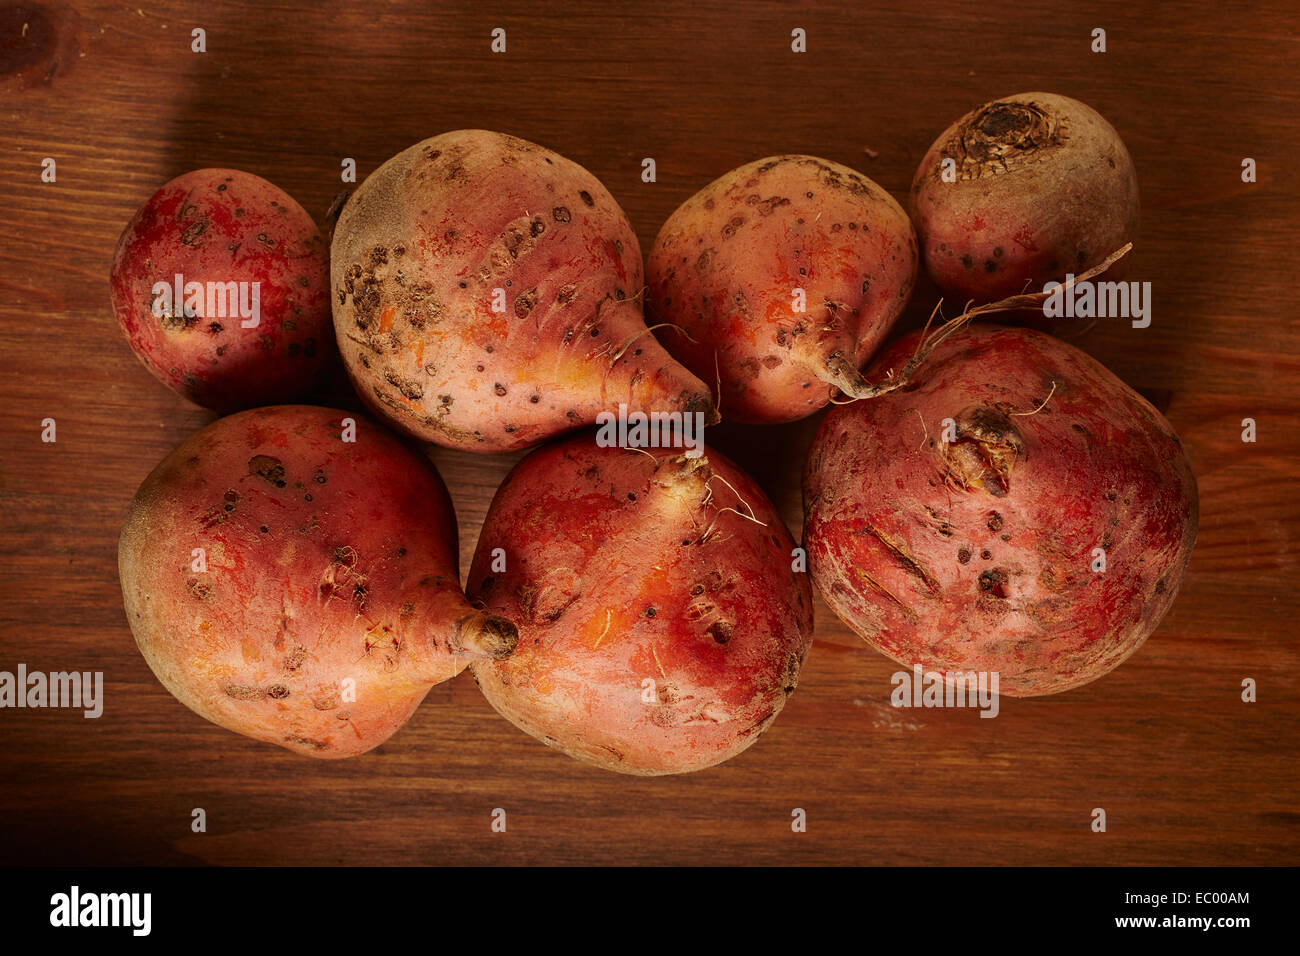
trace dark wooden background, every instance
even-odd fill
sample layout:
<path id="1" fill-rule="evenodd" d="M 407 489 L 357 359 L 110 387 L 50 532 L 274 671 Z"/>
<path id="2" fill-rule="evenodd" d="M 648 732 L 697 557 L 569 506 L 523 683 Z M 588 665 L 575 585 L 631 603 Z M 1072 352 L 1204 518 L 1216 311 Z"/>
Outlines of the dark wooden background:
<path id="1" fill-rule="evenodd" d="M 1294 4 L 951 2 L 720 5 L 702 2 L 520 4 L 128 3 L 0 5 L 0 670 L 103 670 L 105 716 L 87 721 L 76 711 L 0 710 L 0 863 L 794 863 L 1295 864 L 1300 846 L 1296 544 L 1300 529 L 1300 337 L 1295 316 L 1295 231 L 1300 222 L 1300 10 Z M 1151 640 L 1113 675 L 1063 696 L 1004 701 L 995 721 L 968 711 L 893 710 L 887 703 L 894 664 L 858 642 L 819 602 L 818 637 L 798 690 L 772 729 L 750 751 L 719 768 L 682 778 L 635 779 L 582 766 L 523 735 L 489 709 L 467 674 L 435 688 L 407 726 L 371 755 L 320 763 L 215 728 L 173 701 L 139 657 L 122 614 L 115 546 L 125 508 L 141 479 L 172 446 L 213 417 L 159 386 L 134 359 L 111 316 L 107 281 L 115 240 L 130 215 L 160 183 L 192 167 L 235 166 L 269 177 L 320 217 L 340 188 L 340 159 L 354 156 L 362 177 L 399 149 L 448 128 L 493 127 L 544 143 L 592 169 L 629 212 L 645 249 L 675 205 L 723 171 L 772 152 L 810 152 L 859 168 L 902 200 L 924 149 L 951 120 L 986 100 L 1026 90 L 1058 91 L 1091 103 L 1120 130 L 1139 168 L 1144 218 L 1129 277 L 1154 283 L 1152 327 L 1103 322 L 1078 342 L 1164 409 L 1188 446 L 1201 491 L 1201 536 L 1177 606 Z M 711 439 L 756 473 L 798 535 L 800 458 L 816 423 L 766 429 L 717 427 Z M 515 458 L 433 452 L 458 506 L 466 561 L 493 490 Z M 922 282 L 906 320 L 915 325 L 937 298 Z M 491 55 L 489 33 L 505 27 L 509 52 Z M 1108 53 L 1089 52 L 1092 28 L 1107 29 Z M 791 28 L 807 29 L 808 53 L 790 52 Z M 640 182 L 641 158 L 657 159 L 658 183 Z M 791 808 L 807 809 L 808 832 L 791 833 Z M 1109 832 L 1090 832 L 1092 808 L 1106 808 Z M 1240 441 L 1242 418 L 1258 420 L 1258 443 Z M 1257 159 L 1258 183 L 1241 182 L 1242 157 Z M 207 53 L 190 52 L 192 27 L 207 30 Z M 193 807 L 207 810 L 208 833 L 190 832 Z M 1258 681 L 1258 703 L 1239 700 L 1244 677 Z M 57 444 L 39 440 L 44 417 L 57 419 Z M 57 183 L 39 181 L 45 156 L 57 159 Z M 508 832 L 489 831 L 495 807 L 508 810 Z"/>

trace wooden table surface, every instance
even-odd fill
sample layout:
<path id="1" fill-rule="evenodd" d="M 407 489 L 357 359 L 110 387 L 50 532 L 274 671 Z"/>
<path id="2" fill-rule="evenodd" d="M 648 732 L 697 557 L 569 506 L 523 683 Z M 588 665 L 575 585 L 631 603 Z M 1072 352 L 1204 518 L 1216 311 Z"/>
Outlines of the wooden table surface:
<path id="1" fill-rule="evenodd" d="M 1282 864 L 1300 859 L 1296 544 L 1300 531 L 1300 342 L 1288 255 L 1300 217 L 1300 8 L 1288 3 L 1161 3 L 932 2 L 723 5 L 701 2 L 526 4 L 154 3 L 0 4 L 0 670 L 103 670 L 106 705 L 97 721 L 70 710 L 0 710 L 0 863 L 420 864 L 457 863 Z M 548 749 L 495 715 L 467 675 L 434 688 L 408 725 L 374 753 L 342 762 L 316 762 L 208 725 L 169 696 L 138 654 L 123 614 L 115 557 L 119 527 L 135 487 L 172 446 L 214 417 L 159 386 L 134 359 L 109 310 L 108 269 L 121 227 L 158 185 L 189 168 L 232 165 L 269 177 L 320 217 L 340 188 L 340 160 L 355 157 L 360 177 L 408 144 L 455 127 L 499 128 L 548 145 L 593 170 L 629 213 L 645 249 L 676 204 L 729 168 L 774 152 L 811 152 L 858 168 L 903 200 L 922 152 L 950 121 L 983 101 L 1030 89 L 1072 94 L 1100 110 L 1121 132 L 1137 164 L 1144 212 L 1129 277 L 1153 283 L 1152 326 L 1102 322 L 1078 342 L 1165 411 L 1188 447 L 1202 495 L 1200 537 L 1178 604 L 1144 647 L 1109 677 L 1061 696 L 1004 701 L 995 721 L 965 710 L 893 710 L 888 702 L 894 664 L 859 641 L 818 601 L 817 638 L 797 691 L 771 730 L 748 752 L 716 769 L 679 778 L 638 779 L 590 768 Z M 817 419 L 786 427 L 716 427 L 710 439 L 754 472 L 799 535 L 799 465 Z M 495 487 L 516 458 L 433 451 L 459 511 L 465 565 Z M 923 280 L 905 318 L 915 326 L 938 298 Z M 490 53 L 490 32 L 507 29 L 507 53 Z M 793 28 L 807 30 L 808 52 L 790 52 Z M 1107 810 L 1108 832 L 1091 832 L 1092 808 Z M 491 832 L 492 809 L 507 809 L 508 832 Z M 1107 53 L 1090 52 L 1094 27 L 1107 30 Z M 658 182 L 641 182 L 642 158 L 656 159 Z M 1258 182 L 1242 183 L 1242 158 L 1257 160 Z M 206 29 L 207 53 L 191 52 L 192 28 Z M 57 182 L 41 182 L 42 158 L 57 160 Z M 57 420 L 57 443 L 41 442 L 42 419 Z M 1242 679 L 1258 682 L 1258 703 L 1241 701 Z M 807 833 L 791 832 L 794 807 L 807 810 Z M 195 807 L 207 811 L 207 833 L 190 832 Z M 1257 420 L 1258 442 L 1240 440 L 1245 417 Z"/>

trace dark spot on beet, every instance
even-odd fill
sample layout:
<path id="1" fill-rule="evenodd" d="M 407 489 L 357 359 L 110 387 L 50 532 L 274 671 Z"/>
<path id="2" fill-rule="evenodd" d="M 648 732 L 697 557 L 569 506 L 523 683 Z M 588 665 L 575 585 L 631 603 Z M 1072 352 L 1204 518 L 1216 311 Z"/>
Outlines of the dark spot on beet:
<path id="1" fill-rule="evenodd" d="M 537 299 L 537 288 L 533 288 L 521 293 L 516 297 L 514 305 L 514 311 L 517 317 L 521 318 L 525 317 L 531 310 L 535 304 Z"/>
<path id="2" fill-rule="evenodd" d="M 958 552 L 958 560 L 960 564 L 967 564 L 970 560 L 972 555 L 970 549 L 965 547 L 961 547 Z"/>
<path id="3" fill-rule="evenodd" d="M 981 551 L 980 557 L 984 560 L 991 560 L 991 552 L 986 549 Z"/>
<path id="4" fill-rule="evenodd" d="M 981 591 L 988 592 L 999 598 L 1005 599 L 1010 596 L 1007 588 L 1008 576 L 1002 569 L 990 569 L 981 573 L 978 584 Z"/>
<path id="5" fill-rule="evenodd" d="M 588 207 L 594 207 L 594 201 L 590 194 L 587 191 L 583 190 L 579 192 L 579 196 Z"/>
<path id="6" fill-rule="evenodd" d="M 266 696 L 266 692 L 261 688 L 254 685 L 248 685 L 228 684 L 223 687 L 224 694 L 234 699 L 249 701 L 261 700 Z"/>
<path id="7" fill-rule="evenodd" d="M 265 695 L 276 700 L 281 700 L 290 696 L 290 692 L 288 688 L 281 684 L 276 684 L 268 688 Z"/>
<path id="8" fill-rule="evenodd" d="M 727 644 L 731 639 L 733 632 L 733 627 L 730 623 L 723 621 L 716 621 L 707 628 L 707 633 L 712 636 L 716 643 L 723 645 Z"/>
<path id="9" fill-rule="evenodd" d="M 1018 104 L 1010 103 L 998 103 L 991 107 L 981 121 L 979 128 L 984 135 L 994 138 L 1000 138 L 1029 127 L 1032 121 L 1032 114 L 1029 109 Z"/>
<path id="10" fill-rule="evenodd" d="M 991 511 L 987 518 L 987 527 L 992 531 L 996 532 L 1001 530 L 1004 525 L 1004 521 L 1001 515 L 995 511 Z"/>
<path id="11" fill-rule="evenodd" d="M 385 373 L 385 380 L 394 387 L 406 398 L 413 401 L 419 399 L 423 396 L 423 384 L 413 379 L 405 379 L 392 369 Z"/>
<path id="12" fill-rule="evenodd" d="M 972 268 L 974 263 L 971 255 L 967 254 L 962 257 L 962 262 L 964 267 L 968 268 Z"/>
<path id="13" fill-rule="evenodd" d="M 261 478 L 276 487 L 281 488 L 285 487 L 285 469 L 280 460 L 270 456 L 258 455 L 249 459 L 248 464 L 249 473 Z"/>
<path id="14" fill-rule="evenodd" d="M 201 219 L 194 222 L 183 231 L 181 238 L 181 244 L 186 245 L 201 245 L 199 241 L 202 235 L 205 231 L 208 225 L 208 219 Z M 259 236 L 260 239 L 264 239 L 264 236 Z"/>

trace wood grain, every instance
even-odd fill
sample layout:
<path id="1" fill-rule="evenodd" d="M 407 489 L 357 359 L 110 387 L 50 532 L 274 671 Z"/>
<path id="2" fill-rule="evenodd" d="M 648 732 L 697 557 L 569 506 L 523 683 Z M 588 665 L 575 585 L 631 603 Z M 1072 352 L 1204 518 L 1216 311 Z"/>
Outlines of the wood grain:
<path id="1" fill-rule="evenodd" d="M 1296 159 L 1300 154 L 1300 8 L 1283 3 L 1092 3 L 720 4 L 681 0 L 646 4 L 255 4 L 205 3 L 0 5 L 0 581 L 0 668 L 103 670 L 108 701 L 98 721 L 71 711 L 0 710 L 0 863 L 464 863 L 1295 864 L 1300 846 L 1296 544 L 1300 529 L 1300 339 L 1286 258 L 1300 217 Z M 1201 536 L 1179 601 L 1157 634 L 1112 676 L 1056 698 L 1002 701 L 1001 716 L 888 707 L 892 663 L 859 643 L 819 602 L 817 643 L 789 706 L 757 746 L 720 768 L 683 778 L 641 780 L 594 770 L 548 750 L 495 715 L 466 676 L 435 688 L 408 726 L 373 754 L 338 763 L 312 762 L 212 727 L 171 699 L 139 657 L 124 619 L 116 572 L 116 540 L 124 510 L 141 479 L 172 446 L 213 417 L 160 387 L 139 365 L 116 330 L 106 279 L 117 235 L 136 207 L 164 180 L 196 166 L 240 166 L 277 182 L 320 216 L 338 189 L 341 158 L 354 157 L 363 176 L 397 150 L 439 131 L 467 126 L 503 129 L 556 148 L 599 175 L 632 217 L 644 249 L 676 204 L 726 169 L 776 151 L 814 152 L 862 170 L 900 198 L 932 137 L 969 108 L 998 96 L 1035 88 L 1073 95 L 1101 110 L 1123 134 L 1139 169 L 1144 222 L 1129 274 L 1155 287 L 1151 328 L 1103 322 L 1078 342 L 1162 407 L 1183 438 L 1200 481 Z M 712 440 L 756 475 L 798 532 L 798 473 L 816 420 L 777 428 L 717 427 Z M 432 451 L 458 506 L 466 562 L 493 490 L 515 459 Z M 916 325 L 937 299 L 922 282 L 906 319 Z M 509 52 L 490 54 L 489 32 L 505 26 Z M 807 29 L 809 53 L 790 53 L 790 30 Z M 1108 53 L 1089 52 L 1092 28 L 1107 29 Z M 791 808 L 808 810 L 808 833 L 791 833 Z M 640 182 L 641 158 L 656 158 L 658 183 Z M 1242 678 L 1258 681 L 1259 703 L 1240 702 Z M 1109 832 L 1090 832 L 1090 811 L 1107 809 Z M 42 157 L 57 159 L 57 183 L 40 182 Z M 193 807 L 207 810 L 208 833 L 189 831 Z M 495 807 L 508 810 L 508 833 L 489 832 Z M 1257 419 L 1259 442 L 1241 442 L 1242 418 Z M 207 30 L 207 53 L 189 51 L 194 26 Z M 1258 161 L 1258 183 L 1240 181 L 1245 156 Z M 57 419 L 58 443 L 39 440 L 45 417 Z M 321 401 L 351 402 L 343 385 Z"/>

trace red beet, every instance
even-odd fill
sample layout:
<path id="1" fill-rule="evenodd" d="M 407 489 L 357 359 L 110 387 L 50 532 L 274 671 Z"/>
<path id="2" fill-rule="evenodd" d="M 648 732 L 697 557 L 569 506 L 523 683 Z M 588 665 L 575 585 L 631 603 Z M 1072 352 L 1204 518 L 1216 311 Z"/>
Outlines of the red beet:
<path id="1" fill-rule="evenodd" d="M 111 269 L 112 300 L 117 320 L 137 356 L 159 380 L 196 404 L 223 411 L 288 401 L 302 397 L 322 380 L 336 354 L 328 296 L 327 244 L 309 214 L 281 189 L 254 174 L 228 169 L 202 169 L 181 175 L 160 188 L 134 216 L 120 237 Z"/>
<path id="2" fill-rule="evenodd" d="M 1194 543 L 1197 524 L 1197 486 L 1182 448 L 1169 423 L 1141 397 L 1085 353 L 1038 331 L 974 325 L 937 345 L 906 387 L 878 398 L 831 409 L 813 442 L 804 474 L 805 540 L 814 581 L 835 612 L 870 644 L 901 663 L 939 671 L 998 671 L 1002 692 L 1012 696 L 1047 694 L 1076 687 L 1108 672 L 1136 650 L 1172 606 Z M 887 348 L 871 369 L 874 376 L 902 367 L 917 348 L 915 333 Z M 1096 571 L 1097 548 L 1104 552 L 1104 570 Z"/>
<path id="3" fill-rule="evenodd" d="M 497 494 L 488 513 L 470 574 L 468 592 L 480 607 L 518 622 L 520 646 L 509 661 L 474 663 L 474 675 L 493 707 L 523 730 L 573 757 L 624 773 L 651 775 L 688 772 L 712 766 L 745 750 L 772 723 L 793 690 L 812 636 L 811 590 L 806 574 L 792 572 L 793 541 L 758 485 L 718 453 L 707 449 L 702 457 L 598 447 L 589 433 L 536 451 L 515 467 Z"/>
<path id="4" fill-rule="evenodd" d="M 717 421 L 706 385 L 681 368 L 647 330 L 641 309 L 642 263 L 637 237 L 619 204 L 589 171 L 549 149 L 508 135 L 482 130 L 458 130 L 432 137 L 394 156 L 368 177 L 344 205 L 332 240 L 333 311 L 338 344 L 358 395 L 393 426 L 423 440 L 477 452 L 515 451 L 596 422 L 598 415 L 626 403 L 631 411 L 696 413 Z"/>
<path id="5" fill-rule="evenodd" d="M 1047 281 L 1063 281 L 1067 273 L 1081 274 L 1136 237 L 1139 208 L 1136 174 L 1129 154 L 1115 129 L 1091 107 L 1067 97 L 1034 91 L 994 101 L 968 113 L 937 138 L 918 167 L 911 190 L 911 210 L 927 271 L 937 286 L 960 307 L 970 299 L 982 304 L 1026 291 L 1038 292 Z M 1122 260 L 1101 278 L 1105 281 L 1119 279 L 1125 266 Z M 951 160 L 951 180 L 945 181 L 945 162 Z"/>
<path id="6" fill-rule="evenodd" d="M 726 419 L 771 424 L 802 418 L 822 408 L 841 391 L 856 396 L 866 387 L 858 370 L 873 356 L 907 303 L 917 272 L 916 240 L 906 214 L 884 189 L 850 168 L 812 156 L 786 155 L 755 161 L 725 174 L 684 202 L 662 227 L 647 262 L 648 314 L 662 343 L 698 378 L 721 389 L 716 401 Z"/>
<path id="7" fill-rule="evenodd" d="M 473 610 L 458 586 L 456 520 L 446 491 L 434 467 L 373 422 L 335 409 L 283 406 L 252 410 L 218 420 L 184 442 L 152 472 L 136 496 L 120 539 L 119 564 L 126 614 L 142 653 L 162 683 L 189 708 L 223 727 L 318 758 L 359 754 L 383 742 L 405 722 L 433 684 L 457 675 L 473 657 L 508 655 L 518 637 L 511 623 Z"/>

